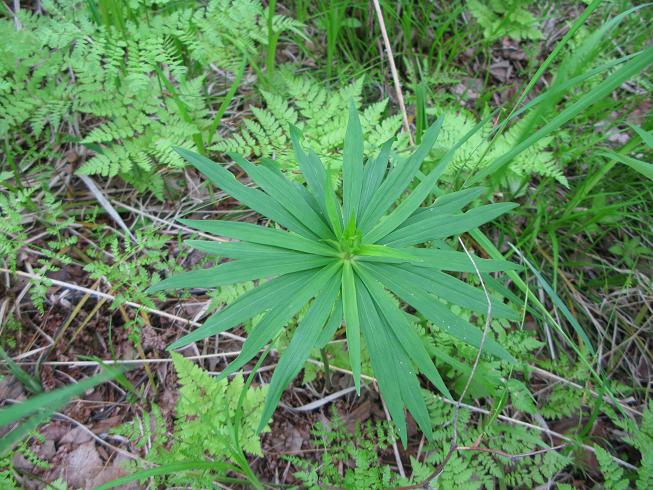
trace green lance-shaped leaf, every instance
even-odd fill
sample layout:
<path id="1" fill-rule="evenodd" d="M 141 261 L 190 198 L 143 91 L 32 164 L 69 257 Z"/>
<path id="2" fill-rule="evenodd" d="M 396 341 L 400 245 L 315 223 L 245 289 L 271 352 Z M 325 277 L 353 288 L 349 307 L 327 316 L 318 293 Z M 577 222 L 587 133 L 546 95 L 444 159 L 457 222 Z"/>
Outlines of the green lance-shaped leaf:
<path id="1" fill-rule="evenodd" d="M 358 279 L 360 286 L 356 290 L 358 303 L 360 303 L 361 325 L 370 357 L 371 365 L 390 414 L 397 428 L 397 431 L 405 447 L 407 439 L 406 423 L 402 393 L 394 364 L 397 346 L 393 345 L 387 331 L 381 327 L 381 321 L 367 290 Z"/>
<path id="2" fill-rule="evenodd" d="M 168 289 L 177 289 L 197 287 L 212 288 L 268 277 L 273 277 L 294 272 L 322 267 L 333 261 L 328 257 L 295 254 L 287 257 L 279 257 L 272 261 L 262 263 L 261 258 L 237 260 L 221 264 L 215 267 L 181 273 L 161 281 L 150 287 L 148 291 L 153 292 Z"/>
<path id="3" fill-rule="evenodd" d="M 412 284 L 394 276 L 375 264 L 359 264 L 363 269 L 368 272 L 404 301 L 415 308 L 437 326 L 453 336 L 466 343 L 478 348 L 481 342 L 482 334 L 480 330 L 454 314 L 444 305 L 435 300 L 431 295 L 417 288 Z M 485 341 L 484 348 L 486 352 L 508 362 L 515 362 L 514 358 L 492 338 L 488 337 Z"/>
<path id="4" fill-rule="evenodd" d="M 352 99 L 349 104 L 349 116 L 347 128 L 345 135 L 343 158 L 343 215 L 347 220 L 352 214 L 356 214 L 359 206 L 363 180 L 363 139 L 362 130 L 357 110 Z"/>
<path id="5" fill-rule="evenodd" d="M 306 315 L 299 324 L 287 348 L 284 352 L 273 374 L 270 384 L 258 430 L 262 430 L 270 419 L 279 402 L 282 393 L 285 388 L 296 376 L 303 366 L 311 351 L 317 342 L 325 325 L 332 311 L 339 292 L 340 278 L 336 275 L 331 278 L 325 287 L 323 293 L 317 297 Z"/>
<path id="6" fill-rule="evenodd" d="M 179 221 L 186 226 L 218 236 L 224 236 L 238 240 L 289 249 L 317 255 L 332 256 L 337 255 L 332 248 L 326 246 L 319 242 L 286 232 L 242 222 L 234 222 L 219 220 L 189 220 L 185 219 Z"/>
<path id="7" fill-rule="evenodd" d="M 248 320 L 282 302 L 286 302 L 304 288 L 315 271 L 303 271 L 292 274 L 288 274 L 264 283 L 256 288 L 248 291 L 242 295 L 233 303 L 209 317 L 201 327 L 179 339 L 169 346 L 168 351 L 183 347 L 191 343 L 220 333 Z"/>
<path id="8" fill-rule="evenodd" d="M 364 168 L 363 175 L 363 183 L 361 197 L 358 212 L 358 219 L 361 219 L 372 197 L 376 192 L 382 182 L 387 170 L 389 158 L 394 138 L 392 138 L 384 143 L 381 148 L 377 157 L 368 161 Z"/>
<path id="9" fill-rule="evenodd" d="M 417 367 L 433 384 L 437 389 L 447 397 L 451 398 L 449 391 L 428 354 L 424 345 L 404 313 L 394 302 L 380 283 L 365 271 L 361 270 L 359 275 L 377 306 L 380 313 L 385 319 L 406 352 L 410 353 L 412 359 Z"/>
<path id="10" fill-rule="evenodd" d="M 322 163 L 317 156 L 312 152 L 304 152 L 299 142 L 300 132 L 298 128 L 291 124 L 289 128 L 289 131 L 294 152 L 298 164 L 306 180 L 308 187 L 315 197 L 322 209 L 322 214 L 326 216 L 326 208 L 324 207 L 325 197 L 325 189 L 324 184 L 325 180 L 328 176 Z"/>
<path id="11" fill-rule="evenodd" d="M 492 220 L 516 207 L 516 203 L 495 203 L 473 209 L 460 215 L 443 215 L 426 213 L 412 224 L 400 227 L 382 239 L 381 243 L 395 247 L 409 246 L 431 240 L 439 239 L 457 235 L 470 231 Z"/>
<path id="12" fill-rule="evenodd" d="M 228 194 L 259 213 L 264 214 L 290 230 L 310 239 L 317 236 L 275 200 L 263 192 L 244 185 L 237 181 L 234 175 L 222 166 L 199 154 L 180 148 L 174 148 L 178 153 L 208 178 L 215 185 Z"/>
<path id="13" fill-rule="evenodd" d="M 386 178 L 372 197 L 366 211 L 361 219 L 360 228 L 365 232 L 369 231 L 395 202 L 406 189 L 417 173 L 422 163 L 429 153 L 437 138 L 441 129 L 442 119 L 438 119 L 425 133 L 421 143 L 413 154 L 404 162 L 390 170 Z"/>
<path id="14" fill-rule="evenodd" d="M 265 166 L 258 166 L 249 162 L 241 156 L 236 154 L 228 154 L 240 167 L 244 169 L 253 181 L 297 219 L 311 230 L 317 237 L 324 237 L 330 234 L 329 229 L 320 216 L 315 212 L 311 206 L 306 206 L 302 188 L 298 188 L 281 174 L 276 173 Z"/>
<path id="15" fill-rule="evenodd" d="M 481 314 L 485 314 L 488 308 L 486 296 L 482 291 L 456 278 L 441 272 L 428 270 L 408 264 L 377 264 L 377 268 L 407 283 L 411 283 L 419 289 L 433 294 L 450 303 L 455 304 Z M 496 300 L 491 300 L 492 308 L 492 317 L 497 318 L 507 318 L 518 321 L 519 316 L 513 309 Z"/>
<path id="16" fill-rule="evenodd" d="M 340 263 L 335 263 L 320 270 L 304 283 L 300 291 L 291 297 L 279 302 L 278 306 L 270 310 L 254 328 L 244 344 L 238 357 L 228 365 L 226 369 L 216 379 L 222 379 L 238 370 L 253 358 L 279 331 L 283 327 L 314 297 L 319 297 L 331 278 L 340 270 Z"/>
<path id="17" fill-rule="evenodd" d="M 349 357 L 356 389 L 357 393 L 360 394 L 361 360 L 360 325 L 360 320 L 357 301 L 356 288 L 354 280 L 354 273 L 350 261 L 344 261 L 342 272 L 342 295 L 344 318 L 346 326 L 347 345 L 349 353 Z"/>

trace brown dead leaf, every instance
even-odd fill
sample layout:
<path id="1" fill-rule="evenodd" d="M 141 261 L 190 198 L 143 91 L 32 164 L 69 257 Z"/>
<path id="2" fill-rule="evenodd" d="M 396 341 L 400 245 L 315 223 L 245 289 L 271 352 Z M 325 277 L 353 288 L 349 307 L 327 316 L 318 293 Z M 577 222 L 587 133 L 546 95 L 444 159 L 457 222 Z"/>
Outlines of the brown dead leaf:
<path id="1" fill-rule="evenodd" d="M 80 427 L 71 430 L 59 440 L 59 445 L 68 444 L 74 447 L 87 443 L 92 441 L 92 436 L 86 431 Z"/>
<path id="2" fill-rule="evenodd" d="M 79 446 L 69 454 L 63 467 L 63 475 L 70 487 L 75 488 L 88 488 L 87 483 L 91 481 L 97 474 L 103 470 L 103 464 L 93 442 L 89 442 Z"/>

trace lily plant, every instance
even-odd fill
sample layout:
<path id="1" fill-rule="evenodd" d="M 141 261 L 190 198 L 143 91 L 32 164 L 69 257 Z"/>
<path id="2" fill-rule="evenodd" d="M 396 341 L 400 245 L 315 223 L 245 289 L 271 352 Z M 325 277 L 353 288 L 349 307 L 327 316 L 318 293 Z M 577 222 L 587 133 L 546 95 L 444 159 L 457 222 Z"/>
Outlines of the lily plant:
<path id="1" fill-rule="evenodd" d="M 361 352 L 366 349 L 375 378 L 403 443 L 407 438 L 405 409 L 411 413 L 425 435 L 431 436 L 431 423 L 422 391 L 427 379 L 443 396 L 452 397 L 406 310 L 408 304 L 431 323 L 465 343 L 480 348 L 483 331 L 452 312 L 450 305 L 457 305 L 484 316 L 488 307 L 485 293 L 450 273 L 490 273 L 514 268 L 511 262 L 474 257 L 448 246 L 446 240 L 481 226 L 516 207 L 514 203 L 494 203 L 462 211 L 483 194 L 483 188 L 470 188 L 440 196 L 433 202 L 431 197 L 441 174 L 464 139 L 424 175 L 419 168 L 437 139 L 443 120 L 439 119 L 425 131 L 420 145 L 406 158 L 391 152 L 392 140 L 380 147 L 377 156 L 364 162 L 362 130 L 358 114 L 352 103 L 345 137 L 342 167 L 342 189 L 337 193 L 333 186 L 334 177 L 312 150 L 300 147 L 300 133 L 295 127 L 290 130 L 298 166 L 303 174 L 304 186 L 286 178 L 272 159 L 256 165 L 233 153 L 228 156 L 248 175 L 255 187 L 240 183 L 226 167 L 180 147 L 177 152 L 221 190 L 268 219 L 264 224 L 218 220 L 180 220 L 184 225 L 229 241 L 188 240 L 190 247 L 227 260 L 214 267 L 177 274 L 152 286 L 149 291 L 185 288 L 213 288 L 246 281 L 258 281 L 256 286 L 210 317 L 201 326 L 168 347 L 173 350 L 238 326 L 258 315 L 262 315 L 247 338 L 238 357 L 221 373 L 222 378 L 240 369 L 253 358 L 295 318 L 299 323 L 272 376 L 259 429 L 263 429 L 272 415 L 284 390 L 303 367 L 313 349 L 323 347 L 344 328 L 351 370 L 357 393 L 361 387 Z M 484 353 L 512 363 L 513 357 L 489 335 L 483 343 Z M 499 300 L 492 300 L 493 317 L 514 317 L 514 310 Z"/>

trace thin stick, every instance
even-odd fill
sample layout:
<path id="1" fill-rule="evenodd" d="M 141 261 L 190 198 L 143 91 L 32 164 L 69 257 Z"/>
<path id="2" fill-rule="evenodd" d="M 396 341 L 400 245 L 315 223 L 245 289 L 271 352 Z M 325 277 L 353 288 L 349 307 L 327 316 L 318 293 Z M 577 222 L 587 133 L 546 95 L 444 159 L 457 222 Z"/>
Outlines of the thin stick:
<path id="1" fill-rule="evenodd" d="M 393 55 L 384 20 L 382 11 L 378 0 L 373 0 L 373 2 L 382 35 L 389 64 L 395 88 L 396 94 L 402 115 L 402 118 L 405 132 L 408 134 L 411 146 L 415 144 L 411 133 L 406 109 L 398 74 L 395 64 Z"/>
<path id="2" fill-rule="evenodd" d="M 405 472 L 401 458 L 396 440 L 393 438 L 392 446 L 395 459 L 398 469 L 399 473 L 402 478 L 406 478 Z M 385 402 L 382 396 L 380 397 L 385 415 L 388 422 L 391 422 L 391 418 Z M 377 387 L 377 391 L 379 391 Z"/>
<path id="3" fill-rule="evenodd" d="M 79 177 L 96 199 L 109 215 L 131 239 L 135 243 L 137 242 L 136 238 L 115 209 L 107 199 L 91 178 L 85 175 L 80 175 Z"/>
<path id="4" fill-rule="evenodd" d="M 472 256 L 465 246 L 460 236 L 458 240 L 470 260 L 479 279 L 485 295 L 487 303 L 487 310 L 486 319 L 477 355 L 474 362 L 469 376 L 454 409 L 453 420 L 452 426 L 453 430 L 452 438 L 449 450 L 444 459 L 421 485 L 426 486 L 432 481 L 436 479 L 443 473 L 446 466 L 453 455 L 458 449 L 457 438 L 458 440 L 458 424 L 460 408 L 463 404 L 462 402 L 471 384 L 473 378 L 478 367 L 484 344 L 486 340 L 492 316 L 492 304 L 482 277 Z M 419 486 L 414 487 L 419 489 Z"/>
<path id="5" fill-rule="evenodd" d="M 144 359 L 112 360 L 90 361 L 49 361 L 40 363 L 40 365 L 59 366 L 63 366 L 75 368 L 109 365 L 136 365 L 170 363 L 174 360 L 171 358 L 161 358 L 149 359 Z M 187 356 L 186 359 L 191 360 L 201 360 L 213 358 L 220 358 L 237 357 L 242 351 L 234 351 L 232 352 L 226 352 L 210 354 Z M 17 361 L 16 364 L 21 365 L 34 365 L 38 362 L 28 361 Z M 4 365 L 4 361 L 0 361 L 0 365 Z"/>
<path id="6" fill-rule="evenodd" d="M 297 407 L 293 407 L 283 404 L 284 408 L 288 409 L 289 411 L 296 412 L 307 412 L 315 410 L 335 400 L 352 392 L 356 390 L 355 385 L 338 391 L 320 399 L 304 405 Z"/>
<path id="7" fill-rule="evenodd" d="M 30 279 L 41 280 L 45 280 L 54 285 L 70 289 L 89 294 L 93 296 L 115 301 L 116 297 L 110 294 L 97 291 L 74 284 L 20 271 L 14 271 L 4 268 L 0 268 L 0 272 L 4 272 L 16 275 Z M 192 326 L 201 326 L 201 323 L 174 315 L 166 312 L 137 303 L 129 301 L 124 301 L 125 305 L 175 321 L 179 321 Z M 240 336 L 226 332 L 220 332 L 219 334 L 231 339 L 243 342 L 247 339 Z"/>
<path id="8" fill-rule="evenodd" d="M 453 425 L 453 433 L 451 446 L 454 451 L 457 446 L 458 426 L 457 428 L 458 420 L 459 410 L 463 400 L 470 386 L 476 371 L 478 367 L 491 322 L 492 318 L 492 305 L 490 297 L 481 274 L 473 257 L 468 250 L 459 236 L 458 240 L 472 264 L 481 284 L 487 303 L 487 308 L 486 319 L 478 351 L 469 376 L 462 392 L 459 398 L 454 412 Z"/>

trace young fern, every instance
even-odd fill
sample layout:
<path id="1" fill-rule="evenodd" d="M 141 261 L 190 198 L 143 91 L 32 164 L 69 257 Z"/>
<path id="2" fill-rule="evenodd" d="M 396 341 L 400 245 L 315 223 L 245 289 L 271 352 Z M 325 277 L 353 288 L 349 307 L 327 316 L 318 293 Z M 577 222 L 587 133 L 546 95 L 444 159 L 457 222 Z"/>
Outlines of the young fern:
<path id="1" fill-rule="evenodd" d="M 512 149 L 518 141 L 525 127 L 526 120 L 522 120 L 494 138 L 492 134 L 492 126 L 489 122 L 479 132 L 475 132 L 458 150 L 444 175 L 452 175 L 461 171 L 466 176 L 472 174 L 479 169 L 487 166 L 500 156 Z M 534 175 L 554 178 L 561 184 L 567 186 L 568 182 L 562 171 L 557 165 L 553 154 L 547 149 L 553 141 L 553 136 L 546 136 L 515 157 L 508 166 L 508 180 L 515 178 L 520 179 Z M 432 154 L 436 157 L 443 154 L 457 143 L 463 136 L 473 129 L 478 122 L 472 113 L 461 108 L 452 109 L 447 107 L 427 109 L 427 113 L 431 114 L 444 115 L 446 122 Z"/>
<path id="2" fill-rule="evenodd" d="M 307 76 L 295 76 L 287 69 L 280 71 L 278 94 L 260 90 L 265 104 L 264 108 L 252 107 L 253 118 L 244 121 L 244 128 L 228 137 L 221 138 L 210 148 L 214 151 L 225 153 L 239 153 L 245 156 L 274 157 L 284 169 L 291 173 L 298 170 L 289 129 L 290 124 L 301 129 L 306 144 L 310 146 L 328 168 L 339 169 L 342 161 L 341 147 L 347 123 L 347 105 L 352 98 L 360 110 L 364 78 L 359 78 L 350 84 L 335 90 L 328 89 L 321 83 Z M 383 118 L 387 103 L 387 99 L 367 106 L 362 112 L 361 120 L 364 136 L 364 154 L 368 157 L 378 150 L 378 146 L 394 136 L 401 126 L 400 114 Z"/>
<path id="3" fill-rule="evenodd" d="M 204 74 L 196 67 L 214 65 L 229 72 L 244 63 L 256 67 L 258 58 L 267 41 L 265 31 L 267 12 L 260 0 L 213 0 L 194 7 L 193 2 L 169 2 L 165 0 L 142 2 L 119 2 L 125 14 L 123 30 L 93 18 L 91 6 L 96 2 L 49 0 L 42 5 L 48 15 L 33 13 L 21 8 L 17 14 L 22 29 L 16 29 L 13 18 L 0 18 L 0 37 L 13 40 L 0 46 L 0 138 L 11 143 L 14 131 L 28 128 L 40 144 L 63 137 L 81 137 L 82 143 L 94 153 L 77 169 L 82 174 L 109 177 L 119 176 L 139 190 L 150 190 L 162 198 L 164 185 L 160 169 L 179 169 L 185 162 L 171 147 L 178 146 L 202 151 L 215 132 L 216 121 L 210 110 L 214 99 L 207 97 L 207 88 L 213 81 L 210 74 Z M 271 21 L 274 34 L 290 31 L 300 32 L 301 23 L 276 14 Z M 82 124 L 80 128 L 79 120 L 91 121 L 92 125 Z"/>
<path id="4" fill-rule="evenodd" d="M 300 371 L 314 346 L 324 345 L 344 323 L 351 367 L 357 392 L 361 384 L 361 351 L 366 344 L 372 369 L 402 441 L 406 444 L 407 430 L 404 409 L 409 409 L 424 434 L 431 437 L 431 424 L 417 374 L 421 373 L 445 396 L 452 397 L 424 345 L 396 298 L 415 308 L 424 317 L 463 342 L 479 348 L 483 332 L 451 312 L 445 303 L 458 304 L 484 316 L 487 306 L 484 293 L 446 272 L 475 271 L 466 253 L 439 248 L 419 247 L 431 241 L 435 247 L 440 241 L 481 226 L 515 207 L 513 203 L 488 204 L 463 213 L 462 209 L 479 196 L 479 189 L 468 189 L 443 196 L 432 205 L 421 207 L 454 154 L 455 147 L 416 185 L 406 194 L 439 134 L 443 122 L 441 118 L 426 131 L 419 147 L 407 158 L 390 162 L 390 140 L 383 146 L 377 156 L 364 163 L 363 133 L 357 111 L 352 101 L 344 143 L 342 170 L 342 200 L 336 195 L 328 172 L 314 151 L 300 147 L 298 130 L 292 128 L 290 132 L 297 162 L 307 185 L 298 185 L 288 180 L 270 159 L 258 167 L 236 154 L 229 155 L 260 189 L 241 185 L 226 168 L 185 149 L 176 150 L 220 189 L 286 229 L 282 230 L 240 222 L 200 220 L 182 220 L 186 226 L 234 240 L 229 242 L 189 241 L 190 246 L 216 256 L 232 259 L 215 267 L 178 274 L 151 286 L 150 291 L 196 287 L 213 288 L 227 284 L 270 278 L 206 320 L 204 325 L 170 345 L 173 350 L 234 327 L 260 313 L 264 313 L 243 346 L 240 354 L 220 375 L 221 379 L 243 367 L 308 304 L 309 308 L 301 320 L 272 377 L 259 429 L 264 427 L 279 402 L 283 390 Z M 514 358 L 490 336 L 483 345 L 486 353 L 512 363 Z M 481 273 L 513 268 L 509 262 L 473 259 Z M 493 317 L 515 318 L 514 310 L 493 299 Z"/>

